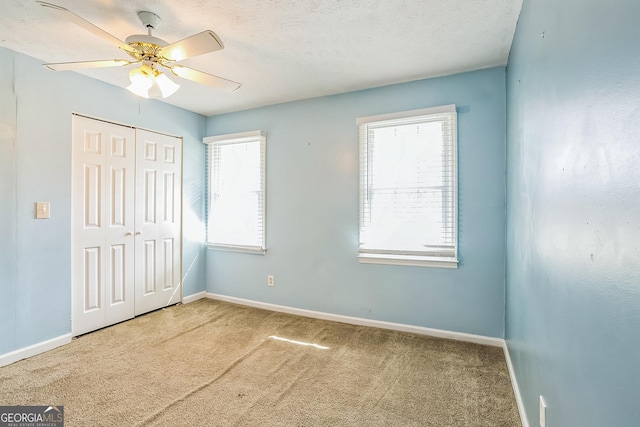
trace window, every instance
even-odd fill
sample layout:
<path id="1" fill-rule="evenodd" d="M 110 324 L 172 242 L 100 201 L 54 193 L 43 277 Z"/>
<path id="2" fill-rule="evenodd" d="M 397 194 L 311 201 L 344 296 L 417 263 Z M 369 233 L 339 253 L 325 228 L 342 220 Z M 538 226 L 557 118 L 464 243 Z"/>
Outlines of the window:
<path id="1" fill-rule="evenodd" d="M 229 250 L 264 253 L 265 249 L 265 152 L 266 138 L 264 133 L 259 131 L 236 134 L 207 137 L 203 141 L 208 144 L 209 179 L 208 184 L 207 242 L 210 247 Z"/>
<path id="2" fill-rule="evenodd" d="M 439 107 L 358 119 L 360 142 L 360 227 L 359 258 L 361 262 L 457 268 L 457 118 L 455 105 Z"/>

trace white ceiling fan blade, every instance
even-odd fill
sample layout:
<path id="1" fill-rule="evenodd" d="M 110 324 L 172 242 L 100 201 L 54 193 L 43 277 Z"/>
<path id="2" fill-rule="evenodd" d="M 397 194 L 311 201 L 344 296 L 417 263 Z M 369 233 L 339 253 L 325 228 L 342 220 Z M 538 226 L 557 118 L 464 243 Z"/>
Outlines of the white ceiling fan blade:
<path id="1" fill-rule="evenodd" d="M 134 48 L 98 27 L 63 7 L 53 4 L 41 1 L 37 1 L 41 6 L 49 8 L 56 12 L 60 17 L 70 22 L 71 22 L 110 43 L 126 51 L 135 52 Z"/>
<path id="2" fill-rule="evenodd" d="M 75 70 L 95 68 L 99 68 L 119 66 L 124 66 L 134 63 L 126 60 L 118 59 L 114 59 L 112 60 L 106 60 L 88 61 L 76 62 L 54 63 L 50 63 L 43 65 L 51 70 L 57 71 Z"/>
<path id="3" fill-rule="evenodd" d="M 213 75 L 180 65 L 174 65 L 169 68 L 177 76 L 202 84 L 226 91 L 230 92 L 234 92 L 241 87 L 240 83 L 236 82 Z"/>
<path id="4" fill-rule="evenodd" d="M 207 30 L 163 47 L 161 51 L 161 54 L 165 59 L 173 61 L 178 61 L 203 54 L 216 51 L 224 48 L 222 43 L 214 32 Z"/>

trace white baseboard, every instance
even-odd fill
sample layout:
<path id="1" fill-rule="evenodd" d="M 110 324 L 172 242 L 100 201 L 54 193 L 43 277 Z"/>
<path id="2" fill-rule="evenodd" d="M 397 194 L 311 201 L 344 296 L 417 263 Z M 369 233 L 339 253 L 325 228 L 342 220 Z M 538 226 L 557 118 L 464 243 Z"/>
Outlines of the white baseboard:
<path id="1" fill-rule="evenodd" d="M 182 301 L 183 304 L 187 304 L 207 297 L 207 293 L 206 291 L 202 291 L 188 296 L 183 296 Z"/>
<path id="2" fill-rule="evenodd" d="M 70 333 L 42 342 L 4 354 L 0 356 L 0 367 L 5 366 L 26 358 L 31 357 L 69 343 L 72 339 L 71 333 Z"/>
<path id="3" fill-rule="evenodd" d="M 529 427 L 528 421 L 523 403 L 514 369 L 512 363 L 509 351 L 506 340 L 505 339 L 503 347 L 505 358 L 509 374 L 515 397 L 520 416 L 522 427 Z"/>
<path id="4" fill-rule="evenodd" d="M 214 299 L 269 310 L 302 316 L 363 326 L 367 326 L 400 331 L 436 337 L 468 342 L 499 347 L 504 347 L 504 340 L 499 338 L 490 337 L 423 327 L 362 318 L 341 315 L 296 308 L 255 301 L 212 293 L 206 293 L 206 298 Z"/>

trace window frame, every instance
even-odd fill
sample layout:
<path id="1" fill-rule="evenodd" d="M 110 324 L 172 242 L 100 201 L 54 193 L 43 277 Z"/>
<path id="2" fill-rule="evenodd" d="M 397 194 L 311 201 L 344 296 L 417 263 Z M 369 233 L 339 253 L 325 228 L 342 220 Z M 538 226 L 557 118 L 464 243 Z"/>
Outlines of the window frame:
<path id="1" fill-rule="evenodd" d="M 209 249 L 233 252 L 237 252 L 255 254 L 266 254 L 266 141 L 266 132 L 258 130 L 245 132 L 205 137 L 203 141 L 207 146 L 207 178 L 206 182 L 207 188 L 206 213 L 205 218 L 206 224 L 206 245 Z M 226 145 L 242 143 L 248 143 L 251 142 L 260 142 L 260 178 L 262 186 L 261 191 L 261 201 L 262 233 L 260 246 L 220 243 L 214 242 L 209 240 L 209 216 L 211 213 L 212 191 L 211 185 L 212 179 L 212 171 L 214 150 L 211 148 L 216 145 Z"/>
<path id="2" fill-rule="evenodd" d="M 455 104 L 358 118 L 356 122 L 359 129 L 359 210 L 358 259 L 360 263 L 449 268 L 458 268 L 458 161 L 457 114 Z M 451 204 L 453 211 L 453 217 L 451 222 L 453 226 L 453 254 L 439 253 L 433 250 L 417 251 L 386 249 L 368 249 L 362 247 L 363 218 L 365 214 L 365 195 L 372 190 L 368 183 L 371 174 L 369 162 L 369 126 L 380 127 L 385 123 L 406 119 L 410 121 L 418 120 L 424 116 L 424 122 L 433 121 L 434 116 L 448 113 L 452 115 L 451 160 L 447 162 L 442 160 L 443 170 L 447 169 L 452 180 L 452 195 L 448 197 L 444 191 L 441 199 L 452 198 L 448 203 L 443 203 L 443 209 Z"/>

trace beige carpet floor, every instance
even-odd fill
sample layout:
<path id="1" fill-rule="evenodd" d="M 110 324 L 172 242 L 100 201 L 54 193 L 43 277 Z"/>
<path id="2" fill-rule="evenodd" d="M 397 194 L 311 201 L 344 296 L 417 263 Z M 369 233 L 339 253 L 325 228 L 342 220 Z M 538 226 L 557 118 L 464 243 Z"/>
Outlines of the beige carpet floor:
<path id="1" fill-rule="evenodd" d="M 201 300 L 190 304 L 174 306 L 74 339 L 71 343 L 46 353 L 0 368 L 0 405 L 64 405 L 66 426 L 412 426 L 521 426 L 502 350 L 498 348 L 373 328 L 300 317 L 210 300 Z"/>

